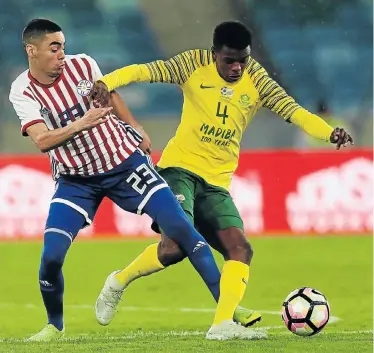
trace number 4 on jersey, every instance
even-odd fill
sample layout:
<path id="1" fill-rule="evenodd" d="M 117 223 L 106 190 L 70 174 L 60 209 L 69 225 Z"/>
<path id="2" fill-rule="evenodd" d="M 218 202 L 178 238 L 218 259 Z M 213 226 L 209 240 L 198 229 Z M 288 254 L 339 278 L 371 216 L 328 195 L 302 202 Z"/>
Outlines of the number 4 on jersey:
<path id="1" fill-rule="evenodd" d="M 221 102 L 218 102 L 216 115 L 217 117 L 221 117 L 223 120 L 223 124 L 225 124 L 226 120 L 229 116 L 227 114 L 227 105 L 224 105 L 223 111 L 221 114 Z"/>

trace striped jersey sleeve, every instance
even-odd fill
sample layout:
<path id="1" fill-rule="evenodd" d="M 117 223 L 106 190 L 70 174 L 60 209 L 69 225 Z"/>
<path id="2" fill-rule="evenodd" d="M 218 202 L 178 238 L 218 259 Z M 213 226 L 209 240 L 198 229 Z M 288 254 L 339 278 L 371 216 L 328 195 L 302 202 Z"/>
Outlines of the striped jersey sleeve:
<path id="1" fill-rule="evenodd" d="M 275 81 L 269 76 L 267 72 L 257 61 L 252 58 L 251 57 L 247 67 L 247 70 L 259 93 L 262 106 L 267 108 L 281 116 L 289 122 L 295 111 L 301 108 L 292 97 L 288 95 L 284 89 Z"/>
<path id="2" fill-rule="evenodd" d="M 189 50 L 175 56 L 165 61 L 159 60 L 145 64 L 150 73 L 150 82 L 159 82 L 172 83 L 182 85 L 187 81 L 194 71 L 200 67 L 209 65 L 213 61 L 212 52 L 209 50 L 204 50 L 198 49 L 196 50 Z"/>

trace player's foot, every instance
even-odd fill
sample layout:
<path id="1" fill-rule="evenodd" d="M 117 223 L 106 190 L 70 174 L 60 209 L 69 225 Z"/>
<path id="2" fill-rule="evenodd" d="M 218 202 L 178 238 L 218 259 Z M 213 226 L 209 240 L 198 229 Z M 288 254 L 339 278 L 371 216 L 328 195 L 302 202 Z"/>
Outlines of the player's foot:
<path id="1" fill-rule="evenodd" d="M 51 324 L 47 324 L 40 332 L 31 337 L 26 340 L 28 342 L 48 342 L 58 340 L 64 337 L 65 332 L 65 328 L 63 328 L 60 332 L 55 326 Z"/>
<path id="2" fill-rule="evenodd" d="M 98 298 L 97 299 L 95 309 L 97 321 L 102 325 L 108 325 L 113 318 L 116 312 L 117 307 L 121 299 L 124 289 L 125 289 L 113 275 L 121 271 L 113 271 L 107 278 L 103 288 Z"/>
<path id="3" fill-rule="evenodd" d="M 252 340 L 263 339 L 267 338 L 267 333 L 263 331 L 247 328 L 246 328 L 235 322 L 231 320 L 225 320 L 217 325 L 213 325 L 209 330 L 206 335 L 206 339 L 211 340 L 230 340 L 234 339 L 243 340 Z"/>
<path id="4" fill-rule="evenodd" d="M 246 327 L 252 326 L 253 325 L 260 321 L 261 321 L 262 317 L 261 313 L 251 310 L 245 308 L 240 306 L 238 306 L 235 311 L 233 319 L 236 323 L 237 322 Z"/>

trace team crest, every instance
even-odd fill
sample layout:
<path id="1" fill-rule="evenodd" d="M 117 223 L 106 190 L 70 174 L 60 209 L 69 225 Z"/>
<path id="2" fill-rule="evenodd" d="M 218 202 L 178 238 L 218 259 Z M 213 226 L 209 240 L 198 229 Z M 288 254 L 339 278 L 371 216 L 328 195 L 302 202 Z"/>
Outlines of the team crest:
<path id="1" fill-rule="evenodd" d="M 77 85 L 77 91 L 79 95 L 84 96 L 88 96 L 93 86 L 93 84 L 91 81 L 87 80 L 81 80 Z"/>
<path id="2" fill-rule="evenodd" d="M 175 196 L 177 200 L 180 204 L 184 202 L 186 199 L 184 195 L 180 194 L 176 195 Z"/>
<path id="3" fill-rule="evenodd" d="M 221 96 L 224 98 L 231 98 L 234 94 L 234 90 L 232 88 L 226 87 L 222 87 L 221 90 Z"/>
<path id="4" fill-rule="evenodd" d="M 250 106 L 251 105 L 250 98 L 248 94 L 242 94 L 240 97 L 239 102 L 242 106 L 246 108 Z"/>

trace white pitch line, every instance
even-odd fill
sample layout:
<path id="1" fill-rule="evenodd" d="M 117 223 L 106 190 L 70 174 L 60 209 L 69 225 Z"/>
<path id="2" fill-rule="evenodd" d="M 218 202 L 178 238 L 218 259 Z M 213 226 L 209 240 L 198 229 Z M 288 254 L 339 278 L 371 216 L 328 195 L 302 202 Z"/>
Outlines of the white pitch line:
<path id="1" fill-rule="evenodd" d="M 205 331 L 168 331 L 164 332 L 144 331 L 138 332 L 130 332 L 121 336 L 107 336 L 90 334 L 82 335 L 74 337 L 70 337 L 59 340 L 60 343 L 69 342 L 78 342 L 86 340 L 93 341 L 123 341 L 132 339 L 157 338 L 182 337 L 193 337 L 200 336 L 204 337 L 206 333 Z M 373 334 L 373 330 L 364 330 L 354 331 L 341 331 L 333 332 L 325 331 L 320 334 L 325 335 L 336 334 L 343 335 L 372 334 Z M 284 326 L 269 326 L 255 329 L 253 330 L 261 331 L 265 330 L 280 329 L 284 327 L 285 331 L 276 333 L 279 335 L 292 335 L 288 330 L 287 332 Z M 0 338 L 0 343 L 25 343 L 25 339 Z"/>
<path id="2" fill-rule="evenodd" d="M 169 312 L 173 311 L 184 312 L 207 313 L 215 313 L 216 309 L 212 308 L 188 308 L 184 307 L 180 308 L 155 307 L 150 307 L 128 306 L 123 306 L 118 309 L 121 311 L 138 311 L 161 312 Z M 17 307 L 23 306 L 23 308 L 28 309 L 32 309 L 43 308 L 34 304 L 26 304 L 20 305 L 13 303 L 0 303 L 0 308 L 12 307 L 16 306 Z M 93 310 L 95 306 L 84 304 L 78 305 L 65 305 L 65 309 L 82 309 Z M 262 310 L 255 310 L 261 313 L 267 315 L 281 315 L 281 312 L 276 311 Z M 329 323 L 334 323 L 343 319 L 334 316 L 330 316 Z"/>

